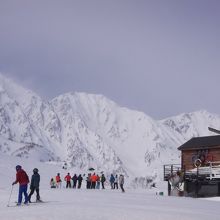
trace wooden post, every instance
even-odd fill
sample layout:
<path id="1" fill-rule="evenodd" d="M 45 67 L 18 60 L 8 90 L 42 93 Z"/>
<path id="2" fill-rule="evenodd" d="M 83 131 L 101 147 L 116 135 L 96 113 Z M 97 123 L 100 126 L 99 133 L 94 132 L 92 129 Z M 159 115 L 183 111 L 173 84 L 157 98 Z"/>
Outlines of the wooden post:
<path id="1" fill-rule="evenodd" d="M 218 196 L 220 196 L 220 182 L 218 182 Z"/>
<path id="2" fill-rule="evenodd" d="M 198 196 L 199 186 L 198 175 L 199 171 L 198 170 L 198 166 L 197 169 L 197 178 L 195 184 L 195 193 L 196 199 Z"/>
<path id="3" fill-rule="evenodd" d="M 165 174 L 166 176 L 165 171 L 165 165 L 163 166 L 164 168 L 164 179 L 165 181 L 166 177 Z"/>
<path id="4" fill-rule="evenodd" d="M 168 182 L 168 196 L 172 195 L 171 194 L 171 186 L 169 182 L 170 181 L 166 181 Z"/>

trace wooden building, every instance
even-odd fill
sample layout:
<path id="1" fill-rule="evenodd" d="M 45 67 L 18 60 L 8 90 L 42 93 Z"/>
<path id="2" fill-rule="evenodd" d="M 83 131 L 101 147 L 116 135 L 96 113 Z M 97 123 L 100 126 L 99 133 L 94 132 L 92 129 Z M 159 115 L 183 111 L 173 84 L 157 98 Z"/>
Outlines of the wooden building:
<path id="1" fill-rule="evenodd" d="M 181 150 L 181 167 L 186 170 L 189 170 L 194 168 L 198 166 L 204 166 L 208 165 L 208 162 L 215 162 L 220 161 L 220 135 L 216 135 L 218 136 L 211 136 L 199 137 L 193 138 L 188 141 L 179 147 L 178 150 Z"/>
<path id="2" fill-rule="evenodd" d="M 168 182 L 168 193 L 170 196 L 173 189 L 179 190 L 179 194 L 186 196 L 198 197 L 215 196 L 220 196 L 220 135 L 213 136 L 197 137 L 191 139 L 182 145 L 177 149 L 181 151 L 181 164 L 177 165 L 177 164 L 164 165 L 164 180 Z"/>

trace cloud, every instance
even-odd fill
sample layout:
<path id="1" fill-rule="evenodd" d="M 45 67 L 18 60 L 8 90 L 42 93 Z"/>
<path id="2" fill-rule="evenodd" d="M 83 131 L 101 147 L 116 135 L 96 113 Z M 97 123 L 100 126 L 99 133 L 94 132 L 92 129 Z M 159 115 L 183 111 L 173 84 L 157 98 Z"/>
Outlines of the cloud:
<path id="1" fill-rule="evenodd" d="M 220 106 L 216 101 L 218 94 L 218 83 L 220 79 L 220 58 L 220 30 L 219 1 L 140 1 L 27 1 L 21 1 L 1 1 L 0 6 L 0 71 L 6 73 L 30 87 L 48 99 L 67 91 L 76 91 L 100 93 L 105 95 L 122 105 L 144 111 L 154 117 L 160 118 L 186 111 L 196 110 L 202 108 L 215 112 L 219 112 Z"/>

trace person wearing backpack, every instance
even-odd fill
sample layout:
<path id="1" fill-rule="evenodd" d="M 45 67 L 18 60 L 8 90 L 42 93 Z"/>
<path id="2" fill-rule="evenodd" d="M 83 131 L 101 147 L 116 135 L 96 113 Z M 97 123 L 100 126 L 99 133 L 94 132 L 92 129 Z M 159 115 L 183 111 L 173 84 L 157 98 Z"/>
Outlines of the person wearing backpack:
<path id="1" fill-rule="evenodd" d="M 55 178 L 51 178 L 50 183 L 51 188 L 56 188 L 56 183 L 54 179 Z"/>
<path id="2" fill-rule="evenodd" d="M 110 179 L 111 180 L 109 180 L 111 185 L 111 189 L 115 189 L 114 188 L 115 176 L 114 178 L 113 174 L 111 174 Z"/>
<path id="3" fill-rule="evenodd" d="M 102 174 L 100 180 L 102 187 L 102 189 L 105 189 L 104 184 L 106 180 L 105 176 L 106 175 Z"/>
<path id="4" fill-rule="evenodd" d="M 31 197 L 33 194 L 35 190 L 36 192 L 36 202 L 41 202 L 40 197 L 39 190 L 40 180 L 40 176 L 38 172 L 38 169 L 36 168 L 33 169 L 33 174 L 31 179 L 30 190 L 31 190 L 29 194 L 28 199 L 29 203 L 31 203 Z"/>
<path id="5" fill-rule="evenodd" d="M 22 194 L 24 194 L 25 199 L 24 204 L 28 204 L 28 196 L 27 191 L 29 180 L 29 178 L 27 174 L 22 168 L 20 165 L 17 165 L 16 168 L 16 180 L 11 184 L 14 185 L 18 183 L 19 183 L 19 188 L 18 201 L 17 205 L 21 205 L 22 201 Z"/>

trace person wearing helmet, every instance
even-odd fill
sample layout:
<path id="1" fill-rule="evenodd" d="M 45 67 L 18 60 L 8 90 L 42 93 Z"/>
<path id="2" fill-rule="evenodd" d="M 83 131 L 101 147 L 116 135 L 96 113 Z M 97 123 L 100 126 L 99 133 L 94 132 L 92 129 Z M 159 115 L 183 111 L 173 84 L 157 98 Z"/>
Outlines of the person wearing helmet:
<path id="1" fill-rule="evenodd" d="M 19 183 L 19 188 L 18 201 L 17 205 L 21 205 L 22 199 L 22 194 L 24 194 L 25 200 L 24 204 L 27 204 L 28 202 L 28 198 L 27 189 L 29 181 L 29 178 L 27 174 L 22 168 L 20 165 L 17 165 L 16 168 L 16 180 L 11 184 L 14 185 L 18 183 Z"/>
<path id="2" fill-rule="evenodd" d="M 40 197 L 39 190 L 40 180 L 40 176 L 38 172 L 38 169 L 36 168 L 33 169 L 33 174 L 31 180 L 30 190 L 31 190 L 28 197 L 28 200 L 31 204 L 31 197 L 33 194 L 35 190 L 36 192 L 36 202 L 41 202 Z"/>

